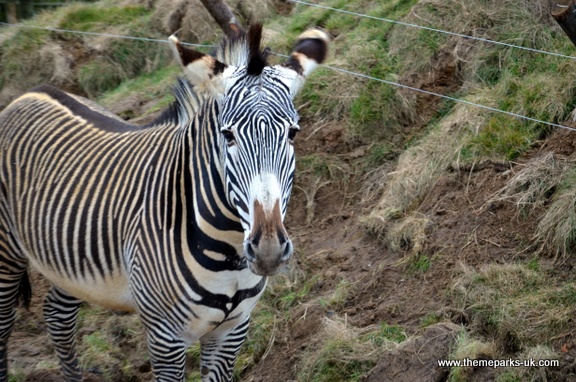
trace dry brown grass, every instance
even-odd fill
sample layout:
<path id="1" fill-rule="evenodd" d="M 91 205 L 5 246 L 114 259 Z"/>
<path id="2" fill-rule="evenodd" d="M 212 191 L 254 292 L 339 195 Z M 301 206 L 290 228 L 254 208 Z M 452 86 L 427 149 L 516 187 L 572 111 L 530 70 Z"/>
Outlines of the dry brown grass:
<path id="1" fill-rule="evenodd" d="M 402 153 L 395 170 L 388 173 L 381 199 L 374 210 L 364 218 L 364 222 L 369 229 L 381 235 L 390 229 L 390 223 L 407 214 L 411 211 L 417 211 L 421 203 L 432 189 L 439 178 L 450 165 L 458 166 L 460 162 L 459 153 L 464 142 L 483 120 L 478 110 L 469 107 L 458 105 L 450 115 L 441 121 L 441 123 L 419 142 Z"/>
<path id="2" fill-rule="evenodd" d="M 506 200 L 514 202 L 519 209 L 529 208 L 534 209 L 545 206 L 556 189 L 561 183 L 568 165 L 566 161 L 559 160 L 555 154 L 550 152 L 532 159 L 525 164 L 520 166 L 520 170 L 506 182 L 506 186 L 495 195 L 489 202 Z"/>
<path id="3" fill-rule="evenodd" d="M 474 360 L 479 359 L 495 359 L 499 356 L 497 348 L 494 342 L 486 342 L 471 336 L 469 332 L 465 331 L 461 331 L 458 337 L 450 358 L 456 360 L 470 359 Z M 452 368 L 447 382 L 462 382 L 470 380 L 471 376 L 474 371 L 474 367 L 460 367 L 456 368 Z"/>
<path id="4" fill-rule="evenodd" d="M 576 298 L 576 287 L 574 283 L 566 283 L 553 286 L 542 272 L 530 269 L 524 264 L 490 264 L 475 270 L 462 266 L 462 272 L 453 287 L 453 293 L 460 305 L 460 309 L 465 312 L 470 321 L 469 329 L 482 333 L 489 333 L 489 338 L 497 343 L 501 350 L 517 352 L 541 344 L 546 344 L 570 332 L 572 319 L 576 313 L 574 302 Z"/>
<path id="5" fill-rule="evenodd" d="M 558 193 L 554 198 L 551 204 L 542 218 L 539 223 L 535 233 L 535 238 L 541 245 L 541 253 L 553 253 L 556 258 L 565 258 L 573 254 L 576 244 L 576 187 L 571 187 Z"/>
<path id="6" fill-rule="evenodd" d="M 427 238 L 426 229 L 430 224 L 430 220 L 423 216 L 417 215 L 416 216 L 410 215 L 400 220 L 390 228 L 386 234 L 386 240 L 390 248 L 394 251 L 408 251 L 413 254 L 419 254 L 422 250 Z"/>

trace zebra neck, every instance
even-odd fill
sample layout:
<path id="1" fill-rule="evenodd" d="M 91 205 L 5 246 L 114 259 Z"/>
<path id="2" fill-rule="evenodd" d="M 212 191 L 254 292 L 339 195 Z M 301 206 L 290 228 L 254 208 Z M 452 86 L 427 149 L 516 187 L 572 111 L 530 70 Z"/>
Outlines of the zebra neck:
<path id="1" fill-rule="evenodd" d="M 183 212 L 182 216 L 185 229 L 185 239 L 188 249 L 197 260 L 203 263 L 207 261 L 217 262 L 211 266 L 230 268 L 242 266 L 242 256 L 244 235 L 239 216 L 235 209 L 230 206 L 226 194 L 218 137 L 217 120 L 217 106 L 215 101 L 212 105 L 205 105 L 196 116 L 193 123 L 189 125 L 189 130 L 183 146 L 180 162 L 181 169 L 187 169 L 181 172 L 181 185 L 180 194 L 182 202 Z M 203 265 L 210 268 L 208 264 Z"/>

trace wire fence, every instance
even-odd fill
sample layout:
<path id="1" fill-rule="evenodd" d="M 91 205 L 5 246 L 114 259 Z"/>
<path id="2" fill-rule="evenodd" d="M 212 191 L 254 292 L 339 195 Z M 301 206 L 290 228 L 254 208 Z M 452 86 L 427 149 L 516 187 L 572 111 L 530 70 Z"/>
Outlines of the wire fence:
<path id="1" fill-rule="evenodd" d="M 400 88 L 433 96 L 458 103 L 467 105 L 529 121 L 576 132 L 576 128 L 552 122 L 534 118 L 522 114 L 516 113 L 458 98 L 414 87 L 400 83 L 379 78 L 326 64 L 322 64 L 321 66 L 331 70 L 364 79 L 381 83 Z M 308 2 L 300 0 L 289 0 L 290 2 L 355 16 L 410 27 L 453 36 L 506 47 L 528 51 L 534 53 L 541 54 L 568 59 L 576 59 L 576 57 L 568 55 L 501 42 L 474 36 L 466 35 L 396 20 L 378 17 Z M 43 27 L 20 23 L 16 24 L 0 22 L 0 24 L 9 27 L 16 27 L 40 29 L 61 33 L 70 33 L 82 35 L 100 36 L 104 37 L 136 40 L 167 44 L 168 40 L 92 32 L 63 29 L 47 27 Z M 182 42 L 182 44 L 195 47 L 206 48 L 216 47 L 215 45 L 197 44 Z M 287 58 L 287 55 L 275 52 L 272 54 Z"/>
<path id="2" fill-rule="evenodd" d="M 493 40 L 475 36 L 462 34 L 435 28 L 420 25 L 411 23 L 368 15 L 331 7 L 299 0 L 287 0 L 293 3 L 306 5 L 312 7 L 338 12 L 351 15 L 394 24 L 448 35 L 466 39 L 508 47 L 542 54 L 570 59 L 576 59 L 576 56 L 566 55 L 554 52 L 531 48 L 512 44 Z"/>

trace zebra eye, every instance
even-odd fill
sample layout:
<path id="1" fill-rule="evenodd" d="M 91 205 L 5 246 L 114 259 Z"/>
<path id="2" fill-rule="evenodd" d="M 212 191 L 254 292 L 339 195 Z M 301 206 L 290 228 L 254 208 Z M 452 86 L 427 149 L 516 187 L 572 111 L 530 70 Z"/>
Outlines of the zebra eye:
<path id="1" fill-rule="evenodd" d="M 231 130 L 222 130 L 221 132 L 228 145 L 231 145 L 235 143 L 235 140 L 234 135 Z"/>
<path id="2" fill-rule="evenodd" d="M 296 126 L 289 128 L 288 136 L 288 140 L 291 142 L 293 142 L 297 133 L 299 132 L 300 128 Z"/>

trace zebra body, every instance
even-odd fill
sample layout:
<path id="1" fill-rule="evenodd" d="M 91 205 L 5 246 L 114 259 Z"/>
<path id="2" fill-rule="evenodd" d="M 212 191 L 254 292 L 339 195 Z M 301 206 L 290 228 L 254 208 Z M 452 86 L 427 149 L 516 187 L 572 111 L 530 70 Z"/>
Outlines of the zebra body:
<path id="1" fill-rule="evenodd" d="M 186 49 L 172 36 L 171 45 L 182 64 L 187 78 L 177 83 L 175 104 L 156 121 L 144 127 L 131 126 L 89 101 L 43 85 L 18 98 L 0 114 L 0 382 L 7 381 L 6 343 L 14 320 L 14 307 L 30 264 L 54 285 L 45 301 L 44 314 L 67 382 L 82 380 L 74 350 L 76 319 L 81 301 L 89 301 L 111 309 L 137 312 L 146 329 L 155 381 L 184 381 L 185 349 L 200 339 L 203 381 L 230 381 L 234 362 L 247 331 L 250 313 L 264 290 L 267 275 L 274 274 L 289 257 L 293 249 L 283 225 L 294 169 L 293 135 L 298 118 L 291 101 L 308 72 L 324 58 L 327 36 L 319 31 L 304 32 L 287 64 L 268 66 L 260 48 L 261 26 L 254 26 L 249 33 L 223 43 L 214 57 Z"/>

